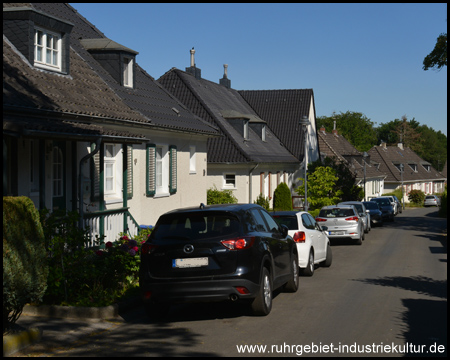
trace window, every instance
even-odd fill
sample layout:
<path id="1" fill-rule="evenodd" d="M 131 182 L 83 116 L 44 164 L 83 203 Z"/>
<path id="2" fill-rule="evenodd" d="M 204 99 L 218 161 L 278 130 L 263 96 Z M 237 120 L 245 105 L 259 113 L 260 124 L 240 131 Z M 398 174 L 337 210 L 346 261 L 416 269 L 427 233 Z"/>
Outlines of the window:
<path id="1" fill-rule="evenodd" d="M 133 59 L 127 57 L 123 57 L 123 85 L 127 87 L 133 87 Z"/>
<path id="2" fill-rule="evenodd" d="M 227 189 L 235 189 L 236 187 L 236 175 L 234 174 L 224 174 L 224 183 L 223 187 Z"/>
<path id="3" fill-rule="evenodd" d="M 176 146 L 159 145 L 159 146 L 152 144 L 147 146 L 146 183 L 146 196 L 162 196 L 176 193 L 177 189 L 177 150 Z"/>
<path id="4" fill-rule="evenodd" d="M 417 172 L 417 164 L 413 163 L 408 163 L 409 167 L 415 172 Z"/>
<path id="5" fill-rule="evenodd" d="M 422 165 L 427 172 L 430 172 L 431 170 L 431 165 L 427 164 L 422 164 Z"/>
<path id="6" fill-rule="evenodd" d="M 249 120 L 244 120 L 243 123 L 243 136 L 245 140 L 248 140 L 249 138 Z"/>
<path id="7" fill-rule="evenodd" d="M 34 64 L 35 66 L 49 70 L 61 71 L 61 35 L 41 28 L 35 28 L 34 45 Z"/>
<path id="8" fill-rule="evenodd" d="M 194 146 L 190 146 L 190 168 L 189 170 L 191 174 L 195 174 L 196 172 L 196 147 Z"/>

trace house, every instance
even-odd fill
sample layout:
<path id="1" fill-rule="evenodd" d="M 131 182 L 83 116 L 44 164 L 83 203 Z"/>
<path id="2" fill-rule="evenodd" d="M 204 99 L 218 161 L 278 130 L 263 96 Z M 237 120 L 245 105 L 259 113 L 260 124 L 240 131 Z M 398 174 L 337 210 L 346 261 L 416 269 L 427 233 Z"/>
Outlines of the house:
<path id="1" fill-rule="evenodd" d="M 271 200 L 276 186 L 281 182 L 285 182 L 292 188 L 294 181 L 294 175 L 300 166 L 300 160 L 290 152 L 274 132 L 266 119 L 255 111 L 245 100 L 239 92 L 231 88 L 231 81 L 227 75 L 227 65 L 224 66 L 224 77 L 217 83 L 201 78 L 201 69 L 196 67 L 194 58 L 195 50 L 191 49 L 191 66 L 184 71 L 173 68 L 160 77 L 157 81 L 168 90 L 196 115 L 219 128 L 222 137 L 208 139 L 208 188 L 227 189 L 232 190 L 239 202 L 248 203 L 254 202 L 260 194 Z M 302 131 L 297 127 L 296 131 L 301 139 Z"/>
<path id="2" fill-rule="evenodd" d="M 408 147 L 404 147 L 401 142 L 396 146 L 387 146 L 385 142 L 380 145 L 376 146 L 368 151 L 372 160 L 379 164 L 379 170 L 386 175 L 385 184 L 383 193 L 388 193 L 403 186 L 405 198 L 405 202 L 409 202 L 407 196 L 411 190 L 420 190 L 427 194 L 440 193 L 444 191 L 445 183 L 447 179 L 427 162 L 422 159 L 413 151 Z"/>
<path id="3" fill-rule="evenodd" d="M 300 178 L 304 178 L 304 165 L 306 159 L 306 164 L 313 162 L 319 159 L 319 150 L 317 133 L 316 128 L 316 117 L 314 99 L 314 94 L 312 89 L 287 89 L 285 90 L 242 90 L 238 92 L 257 114 L 266 121 L 268 126 L 280 140 L 287 149 L 300 161 L 302 161 L 302 167 L 294 174 L 293 183 L 291 190 L 294 196 L 297 195 L 294 188 L 303 185 L 295 181 Z M 305 138 L 300 123 L 301 119 L 305 117 L 310 120 L 310 125 L 307 129 L 307 150 L 306 157 L 304 157 L 305 149 Z"/>
<path id="4" fill-rule="evenodd" d="M 220 134 L 214 123 L 208 123 L 194 114 L 155 81 L 137 62 L 138 52 L 109 39 L 68 4 L 58 3 L 3 3 L 3 195 L 30 196 L 37 208 L 78 210 L 82 216 L 80 227 L 90 227 L 91 235 L 112 240 L 122 231 L 137 232 L 140 225 L 153 225 L 162 213 L 174 208 L 196 205 L 206 201 L 206 189 L 208 185 L 206 174 L 207 140 Z"/>
<path id="5" fill-rule="evenodd" d="M 325 128 L 321 127 L 318 134 L 320 154 L 322 159 L 326 157 L 333 158 L 340 162 L 344 163 L 356 176 L 356 185 L 364 188 L 365 198 L 367 200 L 382 195 L 384 191 L 384 180 L 386 176 L 383 172 L 378 169 L 378 164 L 374 163 L 373 159 L 366 152 L 366 157 L 350 144 L 343 136 L 339 134 L 335 127 L 331 133 L 326 133 Z"/>

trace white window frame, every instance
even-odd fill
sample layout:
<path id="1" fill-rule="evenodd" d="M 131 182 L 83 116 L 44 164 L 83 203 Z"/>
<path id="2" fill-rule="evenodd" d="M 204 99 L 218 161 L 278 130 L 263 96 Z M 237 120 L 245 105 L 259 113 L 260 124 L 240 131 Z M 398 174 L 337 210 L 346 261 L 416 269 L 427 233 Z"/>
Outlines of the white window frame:
<path id="1" fill-rule="evenodd" d="M 130 57 L 123 57 L 123 86 L 133 88 L 133 68 L 134 62 L 132 58 Z"/>
<path id="2" fill-rule="evenodd" d="M 168 145 L 157 145 L 155 150 L 156 150 L 155 178 L 155 192 L 156 190 L 155 196 L 169 196 L 169 150 Z"/>
<path id="3" fill-rule="evenodd" d="M 61 34 L 44 29 L 45 28 L 35 27 L 34 40 L 34 66 L 48 70 L 57 71 L 61 72 L 62 70 L 61 52 L 62 46 L 62 39 Z M 38 42 L 38 36 L 40 32 L 42 34 L 41 43 Z M 40 50 L 41 55 L 39 58 L 39 51 Z"/>
<path id="4" fill-rule="evenodd" d="M 236 189 L 236 174 L 234 173 L 223 173 L 223 189 Z"/>
<path id="5" fill-rule="evenodd" d="M 190 151 L 190 164 L 189 173 L 192 174 L 196 174 L 196 146 L 191 146 L 189 147 Z"/>
<path id="6" fill-rule="evenodd" d="M 122 199 L 122 184 L 123 180 L 122 171 L 122 151 L 121 144 L 117 144 L 105 143 L 104 168 L 104 191 L 105 197 L 108 197 L 110 201 L 112 198 L 117 199 Z M 106 170 L 109 168 L 111 171 Z"/>

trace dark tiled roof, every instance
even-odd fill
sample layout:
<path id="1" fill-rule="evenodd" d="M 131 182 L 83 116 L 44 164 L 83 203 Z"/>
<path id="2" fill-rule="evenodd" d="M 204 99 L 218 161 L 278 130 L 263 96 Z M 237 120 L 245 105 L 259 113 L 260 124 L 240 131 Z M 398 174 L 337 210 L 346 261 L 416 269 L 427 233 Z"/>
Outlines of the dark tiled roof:
<path id="1" fill-rule="evenodd" d="M 265 120 L 270 128 L 295 157 L 300 160 L 303 159 L 304 149 L 304 138 L 302 129 L 298 125 L 303 116 L 309 116 L 311 105 L 314 106 L 313 101 L 313 89 L 293 89 L 291 90 L 242 90 L 238 92 L 259 116 Z"/>
<path id="2" fill-rule="evenodd" d="M 4 3 L 4 8 L 11 6 L 31 7 L 39 11 L 74 24 L 71 34 L 70 75 L 62 75 L 36 69 L 29 64 L 12 49 L 7 49 L 9 53 L 4 61 L 4 84 L 6 72 L 7 84 L 6 94 L 4 85 L 4 106 L 28 108 L 89 116 L 96 118 L 104 118 L 122 121 L 122 125 L 128 125 L 130 121 L 150 127 L 162 129 L 211 135 L 218 134 L 216 129 L 191 113 L 141 68 L 136 63 L 135 89 L 122 87 L 92 56 L 81 44 L 80 39 L 106 39 L 104 35 L 68 4 L 58 3 L 18 3 L 13 5 Z"/>
<path id="3" fill-rule="evenodd" d="M 204 79 L 197 79 L 193 76 L 183 71 L 173 68 L 158 80 L 163 86 L 171 92 L 193 112 L 210 123 L 214 123 L 220 130 L 224 137 L 217 139 L 210 139 L 208 143 L 208 162 L 217 163 L 276 162 L 298 163 L 297 159 L 281 144 L 279 139 L 269 130 L 267 130 L 266 141 L 262 141 L 259 135 L 249 128 L 249 140 L 245 141 L 225 117 L 232 112 L 249 115 L 253 118 L 259 117 L 237 91 Z"/>
<path id="4" fill-rule="evenodd" d="M 404 164 L 403 181 L 406 182 L 410 182 L 430 180 L 445 180 L 445 177 L 432 167 L 430 163 L 426 162 L 408 147 L 401 148 L 397 146 L 380 146 L 374 146 L 369 152 L 372 161 L 375 161 L 380 164 L 380 171 L 387 175 L 385 182 L 401 182 L 401 173 L 395 165 Z M 414 171 L 408 164 L 412 164 L 416 165 L 418 171 Z M 430 167 L 430 171 L 425 170 L 425 166 Z"/>
<path id="5" fill-rule="evenodd" d="M 364 178 L 364 165 L 363 154 L 356 150 L 342 135 L 331 133 L 327 133 L 321 129 L 318 133 L 319 147 L 321 155 L 326 155 L 327 157 L 334 158 L 341 162 L 346 163 L 350 170 L 355 174 L 357 179 L 361 179 Z M 370 161 L 366 161 L 366 178 L 376 178 L 374 177 L 384 178 L 385 174 L 378 170 L 377 166 Z"/>

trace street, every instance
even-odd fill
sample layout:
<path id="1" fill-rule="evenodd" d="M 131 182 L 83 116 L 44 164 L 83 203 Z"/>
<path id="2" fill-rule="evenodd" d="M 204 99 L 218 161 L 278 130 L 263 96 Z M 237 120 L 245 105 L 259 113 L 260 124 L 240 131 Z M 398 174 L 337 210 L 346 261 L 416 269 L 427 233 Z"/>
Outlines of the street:
<path id="1" fill-rule="evenodd" d="M 36 345 L 26 348 L 20 355 L 93 356 L 324 356 L 447 356 L 447 252 L 446 219 L 436 217 L 438 208 L 407 209 L 392 222 L 372 229 L 361 246 L 347 244 L 343 241 L 332 243 L 333 262 L 330 268 L 317 268 L 312 277 L 300 277 L 300 287 L 297 293 L 276 293 L 271 314 L 266 317 L 251 317 L 248 309 L 235 303 L 174 305 L 167 317 L 159 322 L 148 319 L 142 307 L 123 314 L 123 319 L 105 322 L 105 326 L 98 331 L 94 331 L 67 347 L 59 347 L 55 339 L 55 349 L 36 353 Z M 45 339 L 45 322 L 43 326 Z"/>

